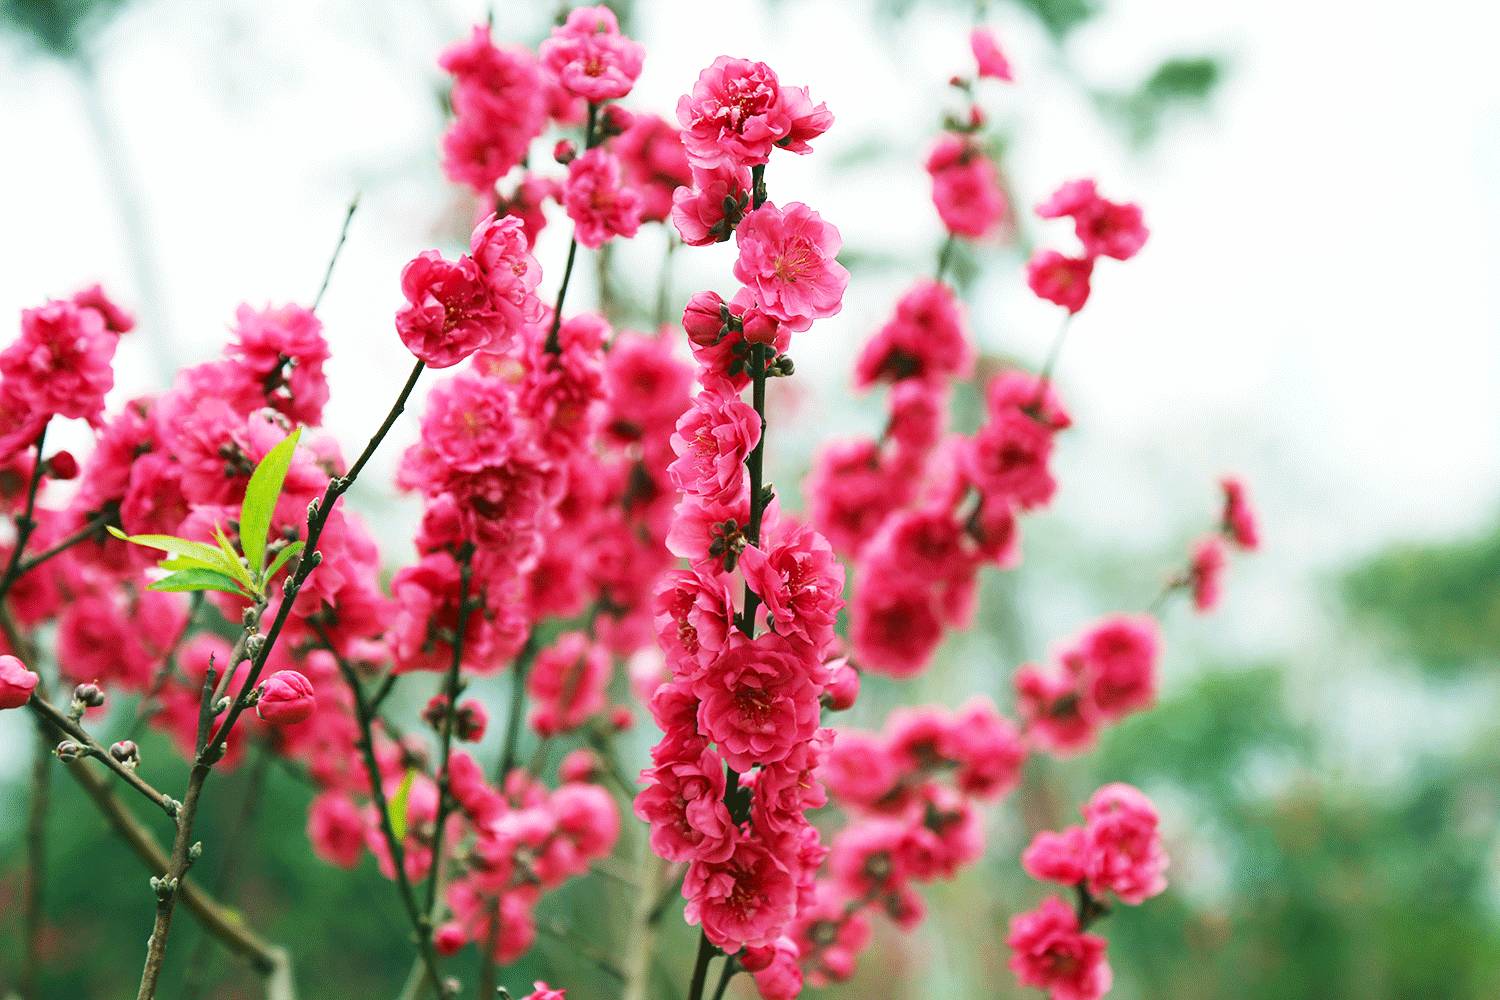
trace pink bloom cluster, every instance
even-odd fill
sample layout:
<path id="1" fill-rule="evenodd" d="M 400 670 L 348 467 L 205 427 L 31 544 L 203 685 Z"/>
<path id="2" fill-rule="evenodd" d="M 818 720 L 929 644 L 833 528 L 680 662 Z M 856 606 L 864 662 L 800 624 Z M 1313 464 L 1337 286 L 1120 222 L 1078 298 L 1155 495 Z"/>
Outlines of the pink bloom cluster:
<path id="1" fill-rule="evenodd" d="M 654 599 L 656 632 L 671 672 L 650 698 L 652 714 L 662 731 L 634 808 L 651 826 L 651 847 L 665 859 L 688 863 L 683 885 L 687 920 L 726 953 L 741 952 L 766 996 L 785 995 L 796 970 L 793 951 L 781 940 L 801 909 L 812 904 L 814 878 L 826 852 L 805 813 L 825 801 L 816 773 L 832 739 L 819 722 L 824 701 L 852 701 L 851 675 L 830 661 L 845 576 L 826 539 L 753 492 L 748 469 L 765 435 L 764 415 L 739 397 L 753 381 L 759 406 L 764 380 L 792 372 L 785 355 L 791 333 L 839 310 L 848 275 L 835 261 L 839 233 L 803 204 L 778 208 L 765 201 L 760 173 L 773 147 L 806 153 L 806 141 L 825 130 L 832 118 L 797 88 L 781 87 L 765 65 L 722 56 L 706 71 L 678 107 L 697 190 L 689 198 L 708 197 L 709 170 L 731 173 L 744 200 L 717 220 L 719 240 L 736 228 L 740 254 L 734 271 L 743 286 L 730 303 L 709 291 L 693 296 L 682 320 L 699 367 L 700 391 L 676 423 L 669 476 L 680 495 L 667 543 L 690 566 L 663 576 Z M 679 190 L 674 215 L 688 242 L 700 242 L 683 223 L 684 201 Z M 741 578 L 747 604 L 736 602 Z"/>
<path id="2" fill-rule="evenodd" d="M 1224 575 L 1228 567 L 1228 545 L 1243 551 L 1253 551 L 1259 546 L 1259 532 L 1257 518 L 1249 502 L 1247 490 L 1240 479 L 1227 477 L 1221 480 L 1223 506 L 1217 531 L 1201 538 L 1194 544 L 1188 569 L 1182 581 L 1191 591 L 1195 607 L 1202 614 L 1217 608 L 1222 596 Z"/>
<path id="3" fill-rule="evenodd" d="M 1093 624 L 1058 654 L 1056 666 L 1048 671 L 1028 663 L 1018 669 L 1013 679 L 1018 705 L 1030 742 L 1055 754 L 1070 755 L 1092 748 L 1102 726 L 1149 707 L 1155 700 L 1161 640 L 1156 620 L 1148 615 L 1114 615 Z"/>
<path id="4" fill-rule="evenodd" d="M 882 911 L 905 930 L 921 921 L 926 909 L 915 888 L 920 883 L 949 878 L 978 860 L 985 848 L 980 803 L 993 803 L 1017 787 L 1027 751 L 1018 729 L 986 699 L 976 698 L 953 713 L 928 707 L 893 711 L 881 734 L 842 729 L 818 774 L 850 820 L 833 841 L 827 875 L 818 880 L 814 905 L 800 912 L 791 936 L 808 979 L 818 985 L 849 978 L 870 935 L 869 913 Z"/>
<path id="5" fill-rule="evenodd" d="M 1097 1000 L 1108 992 L 1113 982 L 1103 937 L 1085 932 L 1087 925 L 1109 910 L 1105 898 L 1111 895 L 1122 903 L 1137 905 L 1165 890 L 1167 860 L 1158 831 L 1158 815 L 1146 795 L 1128 784 L 1116 783 L 1099 788 L 1083 808 L 1084 825 L 1038 833 L 1021 857 L 1023 868 L 1035 879 L 1076 887 L 1081 901 L 1076 911 L 1052 895 L 1037 909 L 1012 918 L 1007 943 L 1012 952 L 1009 964 L 1022 984 L 1048 990 L 1053 1000 Z"/>
<path id="6" fill-rule="evenodd" d="M 488 26 L 476 26 L 468 40 L 455 44 L 443 53 L 438 64 L 454 78 L 450 101 L 454 116 L 442 139 L 443 169 L 450 180 L 467 185 L 480 195 L 492 194 L 496 183 L 524 159 L 529 145 L 544 129 L 549 118 L 545 76 L 534 55 L 522 47 L 496 47 Z"/>
<path id="7" fill-rule="evenodd" d="M 926 168 L 931 179 L 933 203 L 944 225 L 952 236 L 981 239 L 996 233 L 1006 214 L 1008 204 L 996 165 L 972 135 L 947 132 L 941 136 L 928 157 Z"/>
<path id="8" fill-rule="evenodd" d="M 1040 249 L 1027 264 L 1029 287 L 1038 297 L 1062 306 L 1072 315 L 1082 309 L 1090 294 L 1092 273 L 1096 260 L 1103 256 L 1127 261 L 1144 246 L 1148 235 L 1139 206 L 1133 203 L 1117 203 L 1101 197 L 1092 179 L 1081 179 L 1065 183 L 1045 202 L 1036 207 L 1037 214 L 1044 219 L 1072 218 L 1082 249 L 1081 255 L 1070 256 L 1053 249 Z"/>

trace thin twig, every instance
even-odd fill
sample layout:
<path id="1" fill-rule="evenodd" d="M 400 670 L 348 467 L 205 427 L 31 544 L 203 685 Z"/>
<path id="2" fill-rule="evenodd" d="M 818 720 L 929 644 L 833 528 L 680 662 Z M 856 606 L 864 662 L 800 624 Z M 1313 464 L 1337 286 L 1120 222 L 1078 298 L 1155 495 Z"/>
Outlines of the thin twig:
<path id="1" fill-rule="evenodd" d="M 329 286 L 334 269 L 343 248 L 349 232 L 351 223 L 360 202 L 360 195 L 356 193 L 349 205 L 341 227 L 337 243 L 327 265 L 319 288 L 311 308 L 311 312 L 316 312 Z"/>

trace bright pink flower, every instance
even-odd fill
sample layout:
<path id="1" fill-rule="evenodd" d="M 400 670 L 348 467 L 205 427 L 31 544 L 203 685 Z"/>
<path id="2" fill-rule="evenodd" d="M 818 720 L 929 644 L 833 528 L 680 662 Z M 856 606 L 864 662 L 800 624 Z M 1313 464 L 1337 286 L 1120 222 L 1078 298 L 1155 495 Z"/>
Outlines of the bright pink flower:
<path id="1" fill-rule="evenodd" d="M 959 765 L 955 777 L 956 786 L 967 794 L 992 799 L 1012 791 L 1020 783 L 1021 769 L 1026 757 L 1026 749 L 1019 733 L 1011 721 L 1003 717 L 987 698 L 977 697 L 958 710 L 952 721 L 952 733 L 949 741 L 953 758 Z"/>
<path id="2" fill-rule="evenodd" d="M 1168 862 L 1158 830 L 1158 815 L 1151 801 L 1136 788 L 1124 783 L 1112 783 L 1097 790 L 1084 808 L 1088 889 L 1096 897 L 1110 891 L 1124 903 L 1135 905 L 1164 891 L 1166 884 L 1164 874 Z"/>
<path id="3" fill-rule="evenodd" d="M 772 627 L 778 634 L 810 645 L 814 651 L 821 651 L 833 637 L 834 623 L 843 604 L 844 569 L 825 538 L 813 529 L 787 521 L 765 547 L 748 546 L 740 555 L 739 564 L 747 582 L 762 601 Z"/>
<path id="4" fill-rule="evenodd" d="M 541 268 L 529 251 L 530 241 L 522 219 L 512 215 L 498 217 L 492 214 L 481 220 L 470 234 L 470 252 L 488 286 L 491 307 L 499 318 L 499 322 L 484 350 L 490 353 L 512 353 L 527 325 L 537 323 L 542 317 L 544 307 L 535 293 L 542 277 Z"/>
<path id="5" fill-rule="evenodd" d="M 933 202 L 944 225 L 954 236 L 981 239 L 994 232 L 1006 214 L 1007 202 L 995 165 L 977 145 L 953 133 L 944 133 L 928 158 L 926 168 L 932 180 Z"/>
<path id="6" fill-rule="evenodd" d="M 455 261 L 444 258 L 437 250 L 422 253 L 406 265 L 401 276 L 402 289 L 408 304 L 396 314 L 396 327 L 403 342 L 413 354 L 433 368 L 451 367 L 490 344 L 505 331 L 492 301 L 488 283 L 473 258 L 466 255 Z"/>
<path id="7" fill-rule="evenodd" d="M 843 711 L 852 707 L 857 700 L 861 685 L 859 670 L 843 658 L 829 663 L 830 679 L 823 698 L 824 706 L 832 711 Z"/>
<path id="8" fill-rule="evenodd" d="M 612 11 L 602 5 L 571 10 L 564 24 L 556 28 L 538 49 L 542 62 L 568 93 L 591 103 L 620 99 L 629 94 L 641 72 L 645 51 L 641 44 L 620 34 L 617 19 Z"/>
<path id="9" fill-rule="evenodd" d="M 523 48 L 494 46 L 487 25 L 476 25 L 468 40 L 456 43 L 443 53 L 438 64 L 455 79 L 450 99 L 455 118 L 443 136 L 443 170 L 451 180 L 468 185 L 478 194 L 491 194 L 497 181 L 524 159 L 528 145 L 546 126 L 545 92 L 535 58 Z"/>
<path id="10" fill-rule="evenodd" d="M 1060 832 L 1040 831 L 1021 855 L 1022 868 L 1033 878 L 1065 885 L 1075 885 L 1083 880 L 1086 874 L 1087 837 L 1083 826 L 1071 826 Z"/>
<path id="11" fill-rule="evenodd" d="M 1242 481 L 1233 477 L 1226 477 L 1221 482 L 1224 498 L 1224 509 L 1222 517 L 1223 532 L 1237 546 L 1247 551 L 1256 549 L 1259 544 L 1259 534 L 1257 520 L 1248 499 L 1247 491 Z"/>
<path id="12" fill-rule="evenodd" d="M 1065 182 L 1052 194 L 1048 200 L 1037 205 L 1035 210 L 1038 216 L 1045 219 L 1052 219 L 1075 216 L 1085 211 L 1099 198 L 1095 181 L 1086 178 Z"/>
<path id="13" fill-rule="evenodd" d="M 783 210 L 768 202 L 746 216 L 735 232 L 739 255 L 734 267 L 734 276 L 752 290 L 761 309 L 795 330 L 805 330 L 813 320 L 838 314 L 850 273 L 835 260 L 842 243 L 838 230 L 805 205 L 795 202 Z"/>
<path id="14" fill-rule="evenodd" d="M 671 218 L 680 236 L 687 245 L 702 246 L 727 241 L 751 204 L 751 178 L 748 168 L 741 166 L 722 166 L 715 168 L 693 168 L 691 184 L 674 189 L 672 196 Z"/>
<path id="15" fill-rule="evenodd" d="M 845 806 L 855 806 L 867 809 L 874 808 L 896 788 L 903 775 L 903 765 L 899 763 L 882 738 L 872 734 L 853 730 L 840 730 L 818 776 L 828 785 L 829 792 Z"/>
<path id="16" fill-rule="evenodd" d="M 641 195 L 636 189 L 625 185 L 619 161 L 614 154 L 603 147 L 595 147 L 569 163 L 562 201 L 568 215 L 575 223 L 575 236 L 581 245 L 596 249 L 615 236 L 632 237 L 637 233 L 641 219 Z"/>
<path id="17" fill-rule="evenodd" d="M 733 625 L 733 598 L 725 577 L 702 574 L 689 570 L 672 570 L 660 578 L 653 602 L 655 628 L 660 646 L 675 671 L 684 677 L 695 678 L 713 665 L 726 644 Z"/>
<path id="18" fill-rule="evenodd" d="M 533 983 L 533 992 L 521 1000 L 566 1000 L 566 990 L 552 989 L 546 982 L 538 980 Z"/>
<path id="19" fill-rule="evenodd" d="M 527 689 L 534 702 L 529 723 L 540 735 L 549 736 L 578 728 L 591 716 L 603 711 L 605 704 L 605 689 L 609 676 L 609 654 L 604 648 L 590 643 L 588 637 L 579 631 L 562 634 L 552 645 L 538 654 L 527 681 Z"/>
<path id="20" fill-rule="evenodd" d="M 961 455 L 962 468 L 970 481 L 987 497 L 1001 498 L 1027 509 L 1045 505 L 1053 496 L 1057 485 L 1049 469 L 1054 431 L 1030 414 L 1018 408 L 995 414 L 967 441 Z"/>
<path id="21" fill-rule="evenodd" d="M 645 221 L 664 221 L 673 209 L 674 192 L 680 187 L 693 184 L 693 178 L 678 130 L 659 116 L 650 114 L 636 115 L 630 126 L 615 141 L 613 146 L 631 185 L 640 193 L 642 200 L 641 218 Z"/>
<path id="22" fill-rule="evenodd" d="M 455 377 L 438 382 L 429 393 L 421 422 L 422 462 L 441 461 L 443 469 L 423 470 L 431 475 L 440 475 L 450 469 L 469 473 L 504 464 L 528 446 L 520 438 L 528 432 L 516 411 L 516 402 L 510 386 L 503 379 L 487 377 L 471 372 L 464 372 Z M 414 454 L 408 461 L 417 462 L 419 458 Z"/>
<path id="23" fill-rule="evenodd" d="M 1036 296 L 1066 308 L 1070 313 L 1078 313 L 1086 303 L 1090 293 L 1090 281 L 1093 265 L 1092 258 L 1070 258 L 1054 250 L 1038 250 L 1027 264 L 1028 285 Z"/>
<path id="24" fill-rule="evenodd" d="M 809 473 L 805 487 L 811 521 L 841 554 L 856 555 L 874 534 L 886 517 L 913 497 L 916 485 L 908 475 L 884 462 L 878 442 L 867 439 L 829 442 L 818 454 Z"/>
<path id="25" fill-rule="evenodd" d="M 725 380 L 733 391 L 740 392 L 748 385 L 750 378 L 746 365 L 749 343 L 770 344 L 776 353 L 782 353 L 789 345 L 791 331 L 756 306 L 748 289 L 742 288 L 728 304 L 712 291 L 696 293 L 689 301 L 683 313 L 683 324 L 693 354 L 705 376 L 711 375 Z"/>
<path id="26" fill-rule="evenodd" d="M 1210 535 L 1194 544 L 1188 576 L 1195 607 L 1201 614 L 1215 609 L 1222 597 L 1224 573 L 1227 565 L 1227 556 L 1223 539 L 1218 535 Z"/>
<path id="27" fill-rule="evenodd" d="M 745 403 L 723 383 L 710 383 L 693 400 L 691 408 L 682 415 L 671 438 L 671 446 L 677 458 L 667 469 L 672 482 L 681 491 L 715 504 L 730 505 L 741 502 L 747 496 L 748 484 L 744 465 L 746 458 L 760 440 L 761 418 L 752 407 Z"/>
<path id="28" fill-rule="evenodd" d="M 895 314 L 867 344 L 857 360 L 854 379 L 856 388 L 865 388 L 881 381 L 897 382 L 907 379 L 943 380 L 968 377 L 973 365 L 974 351 L 966 335 L 962 310 L 951 289 L 944 283 L 923 279 L 907 291 L 897 303 Z"/>
<path id="29" fill-rule="evenodd" d="M 826 132 L 833 125 L 834 117 L 823 102 L 813 106 L 807 87 L 781 87 L 781 98 L 784 112 L 791 119 L 788 134 L 775 143 L 778 147 L 797 154 L 811 153 L 809 142 Z"/>
<path id="30" fill-rule="evenodd" d="M 293 670 L 281 670 L 270 675 L 261 685 L 261 693 L 255 709 L 259 718 L 275 726 L 290 725 L 301 722 L 310 717 L 317 706 L 312 683 L 300 672 Z"/>
<path id="31" fill-rule="evenodd" d="M 365 815 L 347 794 L 335 791 L 325 791 L 315 798 L 310 807 L 307 825 L 307 833 L 314 851 L 321 859 L 342 868 L 353 868 L 362 856 L 367 834 Z"/>
<path id="32" fill-rule="evenodd" d="M 777 939 L 772 946 L 772 954 L 768 962 L 752 973 L 761 1000 L 795 1000 L 801 994 L 803 986 L 803 976 L 800 966 L 800 957 L 796 944 L 789 938 L 783 937 Z"/>
<path id="33" fill-rule="evenodd" d="M 943 626 L 932 597 L 926 589 L 905 582 L 895 583 L 862 577 L 851 606 L 851 637 L 855 660 L 863 668 L 897 678 L 913 677 L 926 668 L 943 637 Z"/>
<path id="34" fill-rule="evenodd" d="M 977 27 L 971 31 L 969 38 L 971 50 L 977 64 L 980 77 L 1010 82 L 1014 79 L 1011 67 L 1006 57 L 1001 50 L 993 32 L 989 28 Z"/>
<path id="35" fill-rule="evenodd" d="M 1050 991 L 1052 1000 L 1098 1000 L 1108 992 L 1112 984 L 1112 972 L 1106 957 L 1106 941 L 1099 936 L 1082 932 L 1074 911 L 1056 896 L 1049 896 L 1037 910 L 1018 915 L 1011 920 L 1007 944 L 1012 953 L 1009 966 L 1022 984 Z"/>
<path id="36" fill-rule="evenodd" d="M 20 336 L 0 354 L 0 371 L 7 389 L 41 413 L 100 422 L 104 406 L 104 397 L 114 382 L 112 362 L 118 336 L 107 327 L 102 313 L 92 308 L 85 308 L 68 301 L 53 300 L 40 307 L 23 310 Z"/>
<path id="37" fill-rule="evenodd" d="M 824 683 L 821 664 L 807 662 L 805 655 L 774 634 L 765 634 L 753 640 L 736 631 L 714 669 L 694 682 L 693 691 L 701 701 L 698 711 L 698 729 L 715 742 L 730 766 L 743 773 L 755 765 L 781 761 L 817 731 L 820 717 L 820 697 Z"/>
<path id="38" fill-rule="evenodd" d="M 722 55 L 701 72 L 690 94 L 682 96 L 677 103 L 677 117 L 684 130 L 683 142 L 690 159 L 698 166 L 739 168 L 767 163 L 772 147 L 792 133 L 790 108 L 784 103 L 776 75 L 767 64 Z"/>
<path id="39" fill-rule="evenodd" d="M 557 180 L 540 176 L 534 173 L 524 173 L 510 195 L 497 198 L 495 211 L 499 216 L 516 218 L 522 224 L 522 232 L 528 246 L 534 246 L 539 233 L 545 228 L 547 220 L 544 208 L 548 200 L 559 201 L 561 196 L 561 185 Z"/>
<path id="40" fill-rule="evenodd" d="M 1135 255 L 1145 243 L 1149 234 L 1143 223 L 1140 207 L 1132 203 L 1116 203 L 1100 197 L 1094 181 L 1086 178 L 1065 183 L 1045 202 L 1037 206 L 1037 214 L 1044 218 L 1073 217 L 1077 234 L 1084 247 L 1085 257 L 1091 261 L 1100 255 L 1125 260 Z"/>
<path id="41" fill-rule="evenodd" d="M 717 863 L 697 861 L 689 866 L 682 892 L 688 900 L 684 916 L 690 925 L 700 925 L 709 941 L 731 954 L 746 946 L 764 946 L 773 943 L 794 916 L 797 886 L 787 868 L 763 846 L 752 840 L 740 840 L 731 858 Z"/>
<path id="42" fill-rule="evenodd" d="M 725 775 L 722 759 L 706 747 L 690 758 L 667 760 L 640 773 L 646 788 L 635 797 L 635 816 L 650 824 L 651 849 L 660 857 L 676 862 L 703 861 L 714 863 L 726 861 L 734 852 L 738 831 L 723 800 L 725 789 Z"/>
<path id="43" fill-rule="evenodd" d="M 80 307 L 93 309 L 100 313 L 107 329 L 116 334 L 126 334 L 135 328 L 135 319 L 133 315 L 113 301 L 105 292 L 100 284 L 95 284 L 75 293 L 71 298 L 72 303 Z"/>
<path id="44" fill-rule="evenodd" d="M 28 703 L 39 680 L 39 675 L 29 670 L 15 655 L 0 655 L 0 710 L 19 708 Z"/>
<path id="45" fill-rule="evenodd" d="M 1149 707 L 1155 698 L 1157 664 L 1160 654 L 1160 633 L 1155 619 L 1149 615 L 1119 616 L 1104 619 L 1088 630 L 1079 641 L 1078 654 L 1083 664 L 1090 700 L 1104 719 L 1114 721 L 1131 712 Z"/>
<path id="46" fill-rule="evenodd" d="M 664 334 L 652 336 L 624 331 L 616 337 L 606 358 L 605 385 L 609 413 L 605 429 L 612 439 L 621 443 L 663 439 L 689 404 L 692 385 L 692 369 L 674 354 L 675 338 Z"/>
<path id="47" fill-rule="evenodd" d="M 1096 738 L 1099 724 L 1097 708 L 1079 691 L 1077 679 L 1070 675 L 1048 674 L 1029 663 L 1017 669 L 1014 678 L 1018 711 L 1024 721 L 1027 735 L 1032 742 L 1059 755 L 1075 754 L 1092 746 Z"/>
<path id="48" fill-rule="evenodd" d="M 322 334 L 322 324 L 311 311 L 293 304 L 256 311 L 247 305 L 241 305 L 236 312 L 235 339 L 225 353 L 243 367 L 264 392 L 267 403 L 296 423 L 315 425 L 321 422 L 322 409 L 330 394 L 322 366 L 329 356 L 328 346 Z"/>

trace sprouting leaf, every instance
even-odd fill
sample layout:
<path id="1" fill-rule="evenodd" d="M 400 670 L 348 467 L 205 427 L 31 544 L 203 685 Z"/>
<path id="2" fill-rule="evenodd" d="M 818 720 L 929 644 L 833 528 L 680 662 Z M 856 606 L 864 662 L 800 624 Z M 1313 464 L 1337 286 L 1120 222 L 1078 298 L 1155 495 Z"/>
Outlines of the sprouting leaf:
<path id="1" fill-rule="evenodd" d="M 215 538 L 224 557 L 225 567 L 231 570 L 230 575 L 248 590 L 256 591 L 255 584 L 220 524 L 216 523 L 214 529 Z"/>
<path id="2" fill-rule="evenodd" d="M 274 579 L 277 573 L 289 560 L 303 549 L 305 543 L 301 540 L 297 540 L 290 543 L 280 550 L 264 573 L 262 583 L 267 584 Z"/>
<path id="3" fill-rule="evenodd" d="M 280 443 L 271 449 L 254 470 L 247 486 L 240 517 L 240 534 L 241 546 L 253 572 L 259 573 L 263 567 L 266 542 L 272 517 L 301 434 L 300 426 Z"/>
<path id="4" fill-rule="evenodd" d="M 176 558 L 167 561 L 175 563 L 181 560 L 186 560 L 227 573 L 230 567 L 225 564 L 225 557 L 219 549 L 201 542 L 196 542 L 168 535 L 128 535 L 113 525 L 106 527 L 111 535 L 127 542 L 163 551 Z M 193 568 L 188 565 L 181 568 Z"/>
<path id="5" fill-rule="evenodd" d="M 173 593 L 213 590 L 244 596 L 248 596 L 235 580 L 220 572 L 210 569 L 187 569 L 174 573 L 149 585 L 148 590 Z"/>
<path id="6" fill-rule="evenodd" d="M 416 775 L 415 769 L 409 767 L 404 774 L 400 784 L 395 793 L 388 802 L 388 813 L 392 831 L 396 840 L 405 841 L 408 816 L 408 806 L 411 789 Z"/>

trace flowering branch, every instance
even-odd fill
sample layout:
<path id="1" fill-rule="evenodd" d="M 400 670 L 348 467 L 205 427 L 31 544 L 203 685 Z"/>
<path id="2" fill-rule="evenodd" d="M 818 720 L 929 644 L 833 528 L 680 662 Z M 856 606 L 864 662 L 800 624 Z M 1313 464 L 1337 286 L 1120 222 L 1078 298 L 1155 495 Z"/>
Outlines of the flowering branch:
<path id="1" fill-rule="evenodd" d="M 133 765 L 124 763 L 95 740 L 72 715 L 61 712 L 43 696 L 34 693 L 28 705 L 38 718 L 65 739 L 56 748 L 57 756 L 63 759 L 74 759 L 85 756 L 97 759 L 169 817 L 175 819 L 178 815 L 181 804 L 162 793 L 138 775 Z"/>
<path id="2" fill-rule="evenodd" d="M 549 332 L 545 346 L 546 352 L 553 355 L 560 353 L 561 349 L 559 334 L 562 321 L 563 308 L 577 254 L 579 244 L 576 225 L 570 239 L 569 248 L 562 277 L 554 305 Z M 598 102 L 590 101 L 587 107 L 587 115 L 584 138 L 586 150 L 593 149 L 599 139 L 597 126 L 598 122 L 599 106 Z"/>

